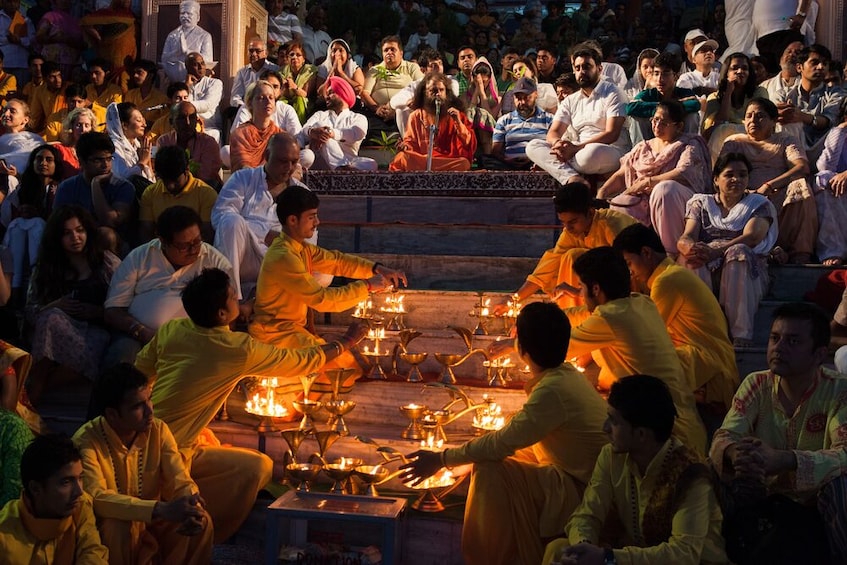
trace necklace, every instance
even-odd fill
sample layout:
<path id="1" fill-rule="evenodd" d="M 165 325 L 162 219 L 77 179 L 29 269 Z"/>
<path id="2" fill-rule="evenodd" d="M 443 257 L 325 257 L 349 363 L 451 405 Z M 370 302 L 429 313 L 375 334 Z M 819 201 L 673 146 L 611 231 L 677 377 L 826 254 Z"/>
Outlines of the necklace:
<path id="1" fill-rule="evenodd" d="M 142 449 L 138 448 L 137 483 L 137 489 L 135 493 L 130 492 L 129 484 L 125 485 L 126 489 L 122 489 L 118 478 L 117 467 L 113 453 L 111 444 L 109 440 L 103 424 L 102 418 L 99 423 L 99 429 L 108 450 L 110 461 L 115 479 L 117 491 L 126 495 L 141 497 L 143 485 L 143 471 L 144 453 Z"/>

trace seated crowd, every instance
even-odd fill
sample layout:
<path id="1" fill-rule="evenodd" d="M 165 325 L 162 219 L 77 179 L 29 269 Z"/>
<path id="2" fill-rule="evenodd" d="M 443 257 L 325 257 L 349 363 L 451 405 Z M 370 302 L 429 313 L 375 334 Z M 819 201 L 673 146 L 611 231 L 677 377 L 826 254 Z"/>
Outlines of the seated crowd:
<path id="1" fill-rule="evenodd" d="M 367 331 L 356 322 L 339 338 L 318 336 L 311 313 L 347 311 L 370 294 L 407 284 L 406 274 L 383 264 L 318 246 L 319 197 L 306 186 L 308 170 L 378 171 L 377 162 L 358 154 L 364 140 L 383 131 L 399 135 L 388 171 L 544 170 L 560 183 L 552 202 L 563 232 L 514 294 L 523 301 L 540 291 L 550 300 L 526 305 L 516 321 L 516 340 L 492 345 L 492 356 L 514 352 L 530 368 L 526 403 L 502 430 L 442 451 L 420 451 L 404 466 L 406 481 L 422 481 L 444 467 L 473 469 L 462 537 L 464 560 L 474 563 L 843 563 L 847 550 L 847 377 L 822 366 L 829 344 L 847 336 L 847 290 L 834 319 L 809 304 L 786 304 L 775 310 L 768 345 L 768 369 L 739 379 L 733 347 L 752 346 L 754 317 L 768 286 L 768 263 L 847 263 L 847 98 L 826 46 L 760 36 L 761 62 L 729 47 L 717 63 L 722 27 L 688 30 L 681 48 L 668 40 L 675 16 L 657 0 L 645 15 L 657 43 L 602 0 L 565 16 L 558 1 L 526 12 L 510 34 L 483 1 L 394 2 L 401 28 L 379 40 L 325 32 L 325 7 L 314 2 L 302 22 L 288 0 L 268 0 L 268 38 L 252 37 L 229 94 L 212 70 L 211 35 L 198 26 L 200 5 L 193 0 L 180 3 L 180 27 L 169 34 L 159 62 L 138 58 L 136 39 L 115 32 L 134 18 L 124 0 L 76 19 L 67 0 L 55 0 L 52 11 L 22 15 L 13 1 L 0 9 L 11 22 L 6 43 L 0 37 L 0 233 L 0 302 L 18 309 L 24 322 L 0 309 L 0 340 L 0 350 L 1 500 L 0 552 L 14 563 L 209 563 L 212 545 L 235 534 L 273 473 L 273 460 L 254 450 L 223 446 L 207 427 L 244 375 L 281 375 L 280 397 L 293 419 L 300 375 L 317 372 L 314 394 L 330 391 L 327 370 L 351 368 L 345 391 L 363 374 L 351 350 Z M 42 433 L 37 414 L 46 392 L 88 379 L 93 387 L 86 423 L 71 437 Z M 578 369 L 596 363 L 605 402 Z M 642 50 L 635 61 L 613 37 L 629 36 Z"/>

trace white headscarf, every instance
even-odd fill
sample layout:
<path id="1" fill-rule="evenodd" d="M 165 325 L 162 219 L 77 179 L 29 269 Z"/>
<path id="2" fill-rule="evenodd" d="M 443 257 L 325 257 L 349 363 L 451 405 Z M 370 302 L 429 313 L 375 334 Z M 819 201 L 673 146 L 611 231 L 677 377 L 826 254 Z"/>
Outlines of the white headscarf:
<path id="1" fill-rule="evenodd" d="M 341 39 L 333 39 L 328 46 L 325 60 L 321 64 L 318 68 L 318 77 L 324 79 L 328 77 L 334 66 L 332 61 L 331 52 L 334 45 L 339 43 L 347 50 L 348 58 L 344 66 L 344 71 L 348 77 L 352 77 L 355 71 L 359 66 L 354 59 L 349 46 L 345 40 Z"/>
<path id="2" fill-rule="evenodd" d="M 106 131 L 115 145 L 115 150 L 112 171 L 115 175 L 126 178 L 134 174 L 143 176 L 152 182 L 155 179 L 149 167 L 141 166 L 138 162 L 138 151 L 140 144 L 138 140 L 131 141 L 125 136 L 118 109 L 118 104 L 113 102 L 107 107 L 106 118 Z"/>

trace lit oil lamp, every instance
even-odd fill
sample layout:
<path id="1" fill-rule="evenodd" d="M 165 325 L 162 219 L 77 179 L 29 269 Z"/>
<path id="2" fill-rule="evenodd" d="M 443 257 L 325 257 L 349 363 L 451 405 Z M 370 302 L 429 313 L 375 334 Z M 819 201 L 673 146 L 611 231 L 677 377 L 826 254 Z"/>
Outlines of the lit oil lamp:
<path id="1" fill-rule="evenodd" d="M 505 357 L 501 358 L 487 360 L 483 362 L 483 365 L 486 369 L 488 382 L 489 386 L 506 386 L 507 383 L 511 378 L 508 373 L 509 369 L 515 366 L 513 364 L 509 357 Z"/>
<path id="2" fill-rule="evenodd" d="M 486 299 L 481 291 L 478 295 L 478 301 L 469 315 L 478 319 L 477 325 L 473 331 L 473 335 L 488 335 L 488 331 L 485 324 L 486 324 L 487 319 L 491 317 L 490 310 L 490 306 L 491 302 L 490 298 Z"/>
<path id="3" fill-rule="evenodd" d="M 374 307 L 373 294 L 371 293 L 366 300 L 358 303 L 354 311 L 353 316 L 355 318 L 367 320 L 373 319 L 374 315 Z"/>
<path id="4" fill-rule="evenodd" d="M 492 398 L 485 394 L 483 397 L 483 403 L 477 407 L 472 425 L 474 429 L 481 431 L 495 431 L 501 429 L 505 423 L 505 418 L 501 415 L 502 409 Z"/>
<path id="5" fill-rule="evenodd" d="M 247 412 L 260 417 L 260 421 L 257 427 L 257 432 L 264 433 L 278 430 L 273 421 L 274 418 L 282 418 L 288 416 L 288 410 L 275 398 L 275 389 L 279 386 L 277 377 L 268 378 L 264 377 L 258 380 L 258 388 L 251 398 L 247 400 L 245 408 Z"/>
<path id="6" fill-rule="evenodd" d="M 364 461 L 358 458 L 341 457 L 323 465 L 323 471 L 328 477 L 334 481 L 331 492 L 335 494 L 343 494 L 352 490 L 352 486 L 349 483 L 349 478 L 354 471 L 356 467 L 363 465 Z"/>
<path id="7" fill-rule="evenodd" d="M 406 311 L 404 304 L 404 295 L 399 293 L 397 289 L 393 287 L 389 294 L 385 299 L 385 305 L 380 307 L 380 311 L 388 315 L 389 319 L 387 326 L 388 331 L 400 331 L 406 328 L 403 317 Z"/>
<path id="8" fill-rule="evenodd" d="M 519 295 L 515 292 L 507 302 L 507 311 L 502 316 L 504 323 L 504 334 L 509 335 L 522 308 L 522 305 L 519 298 Z"/>
<path id="9" fill-rule="evenodd" d="M 427 512 L 431 513 L 444 511 L 445 507 L 441 500 L 445 496 L 455 488 L 461 481 L 464 476 L 457 478 L 453 476 L 452 472 L 446 469 L 441 469 L 440 471 L 416 485 L 406 485 L 411 488 L 424 491 L 419 498 L 414 501 L 410 506 L 414 509 L 423 512 Z M 437 490 L 442 491 L 436 494 Z"/>
<path id="10" fill-rule="evenodd" d="M 389 356 L 390 352 L 384 348 L 380 351 L 380 342 L 385 340 L 385 328 L 380 324 L 369 329 L 365 339 L 373 341 L 373 350 L 366 344 L 362 350 L 362 354 L 367 357 L 371 357 L 373 361 L 371 368 L 367 376 L 371 379 L 380 380 L 387 380 L 386 375 L 379 362 L 380 358 Z"/>
<path id="11" fill-rule="evenodd" d="M 411 421 L 410 423 L 401 434 L 402 439 L 419 440 L 424 437 L 424 433 L 419 421 L 427 409 L 427 406 L 412 403 L 399 407 L 400 412 Z"/>

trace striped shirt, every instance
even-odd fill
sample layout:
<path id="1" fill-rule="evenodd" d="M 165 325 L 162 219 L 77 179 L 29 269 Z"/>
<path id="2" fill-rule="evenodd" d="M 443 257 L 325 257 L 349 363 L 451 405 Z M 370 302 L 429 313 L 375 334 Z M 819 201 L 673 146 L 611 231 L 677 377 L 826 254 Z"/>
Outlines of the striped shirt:
<path id="1" fill-rule="evenodd" d="M 515 110 L 500 117 L 496 124 L 493 135 L 493 143 L 504 143 L 504 151 L 506 159 L 526 158 L 525 147 L 531 139 L 544 139 L 553 121 L 553 115 L 536 106 L 535 113 L 530 118 L 524 118 Z"/>

